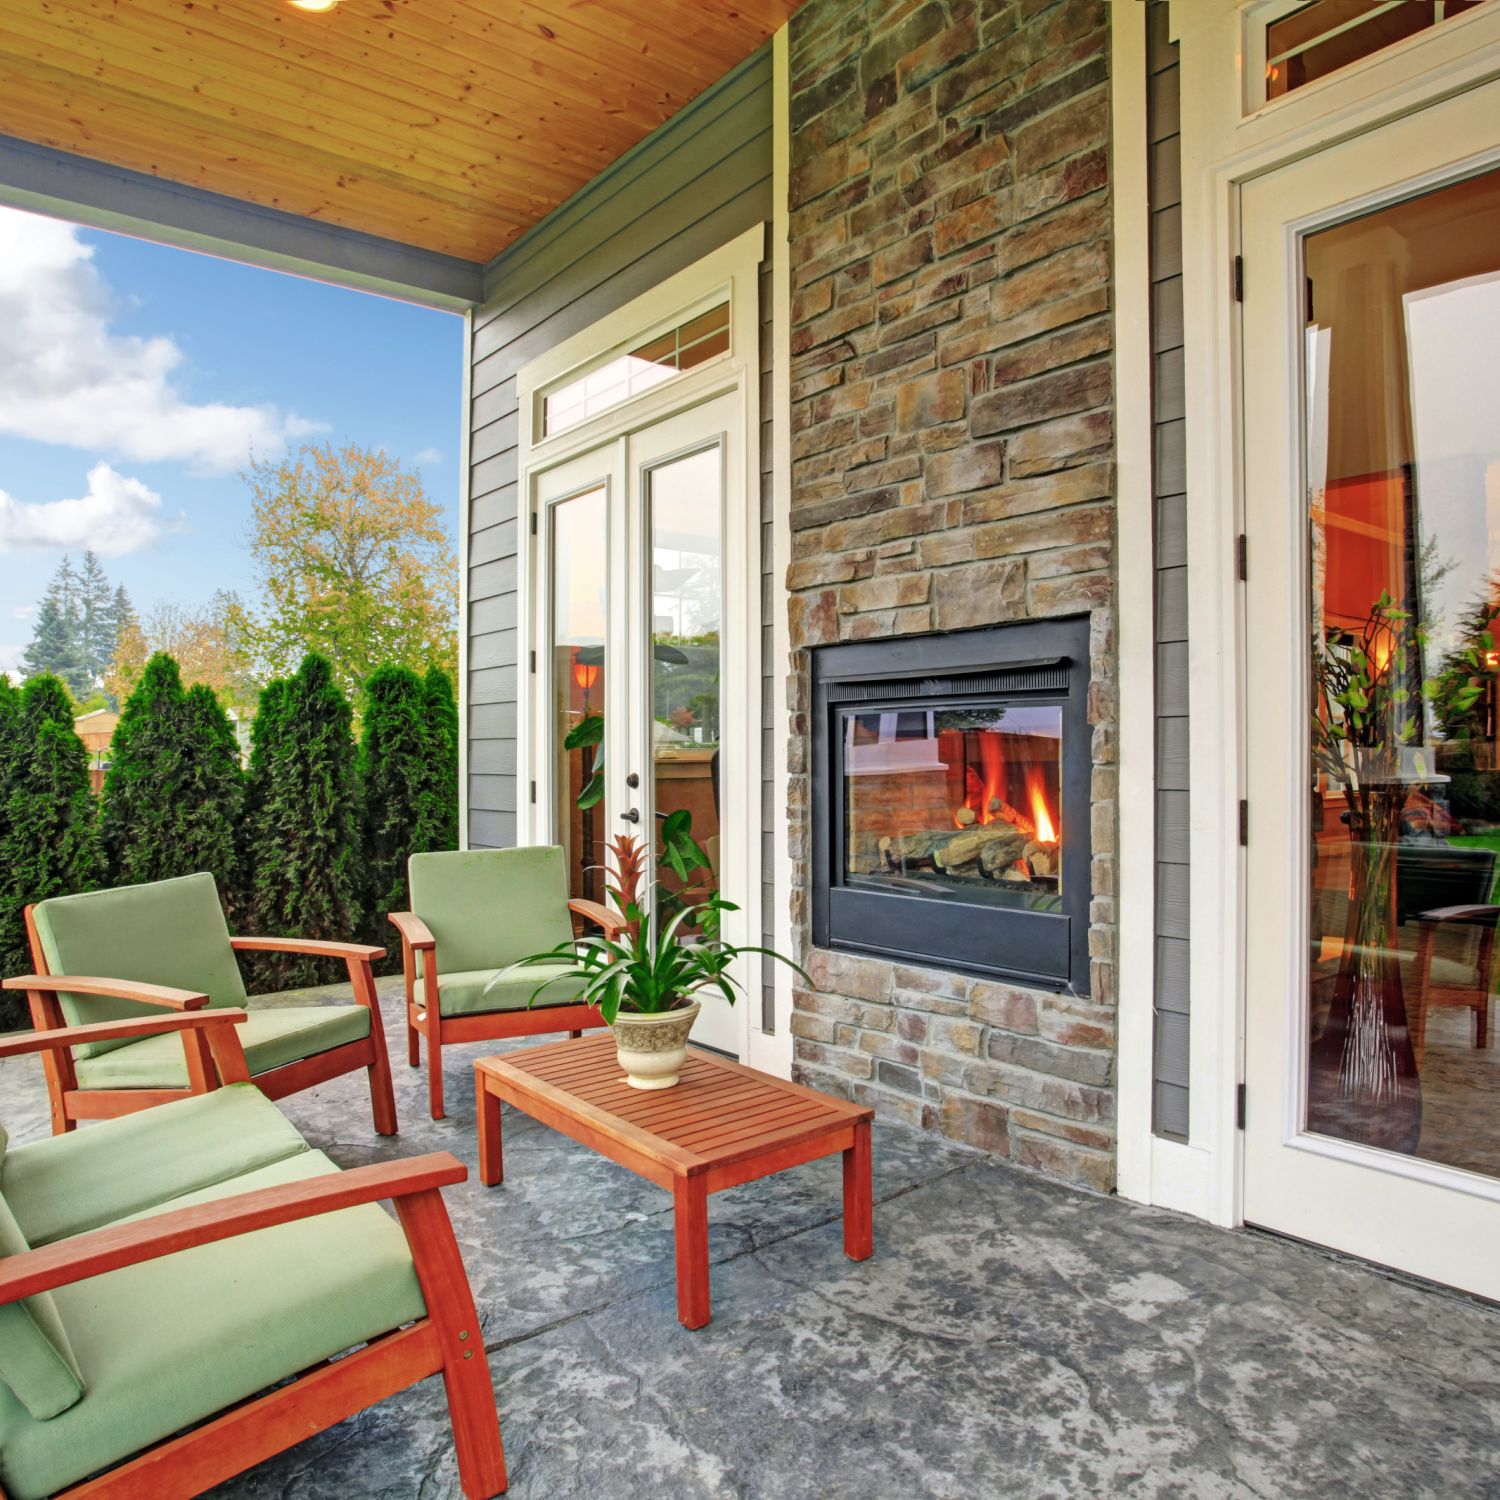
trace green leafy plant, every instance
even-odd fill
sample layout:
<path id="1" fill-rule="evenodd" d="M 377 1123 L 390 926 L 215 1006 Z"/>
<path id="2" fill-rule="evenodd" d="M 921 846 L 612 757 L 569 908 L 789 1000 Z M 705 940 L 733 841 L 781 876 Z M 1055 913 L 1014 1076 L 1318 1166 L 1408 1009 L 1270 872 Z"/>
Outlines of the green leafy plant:
<path id="1" fill-rule="evenodd" d="M 620 835 L 610 843 L 605 864 L 606 888 L 613 907 L 605 930 L 518 961 L 490 983 L 526 966 L 568 966 L 565 975 L 552 975 L 531 995 L 531 1004 L 548 988 L 564 982 L 576 986 L 582 1000 L 597 1005 L 606 1023 L 612 1024 L 621 1011 L 652 1016 L 685 1006 L 699 990 L 714 990 L 733 1005 L 738 984 L 729 969 L 741 954 L 760 953 L 787 964 L 810 983 L 798 964 L 769 948 L 731 944 L 721 936 L 720 915 L 738 909 L 712 889 L 699 901 L 682 900 L 672 916 L 646 908 L 648 849 L 637 835 Z M 690 875 L 706 863 L 690 836 L 690 820 L 674 825 L 675 843 L 664 837 L 656 858 L 677 872 L 679 861 Z M 689 932 L 695 921 L 700 931 Z"/>
<path id="2" fill-rule="evenodd" d="M 575 800 L 576 806 L 581 810 L 586 810 L 598 804 L 604 796 L 604 753 L 603 749 L 604 721 L 602 713 L 587 713 L 569 731 L 563 742 L 563 749 L 570 751 L 592 748 L 594 753 L 590 767 L 590 773 Z"/>

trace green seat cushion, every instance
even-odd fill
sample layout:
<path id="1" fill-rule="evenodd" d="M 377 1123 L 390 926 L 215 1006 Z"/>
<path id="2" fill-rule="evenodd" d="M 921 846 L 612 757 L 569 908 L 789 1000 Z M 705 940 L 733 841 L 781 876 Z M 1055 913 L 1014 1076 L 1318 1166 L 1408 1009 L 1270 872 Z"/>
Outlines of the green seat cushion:
<path id="1" fill-rule="evenodd" d="M 252 1084 L 239 1084 L 10 1149 L 0 1182 L 29 1244 L 39 1246 L 116 1221 L 122 1217 L 307 1151 L 306 1143 L 280 1110 Z"/>
<path id="2" fill-rule="evenodd" d="M 439 1009 L 442 1016 L 452 1016 L 523 1010 L 539 987 L 545 986 L 537 997 L 534 1008 L 576 1003 L 580 998 L 579 985 L 554 982 L 570 971 L 569 965 L 531 965 L 506 975 L 491 989 L 485 989 L 500 970 L 488 969 L 438 973 Z"/>
<path id="3" fill-rule="evenodd" d="M 70 1343 L 51 1294 L 45 1293 L 0 1306 L 0 1384 L 10 1401 L 39 1422 L 54 1417 L 81 1400 L 84 1386 Z M 0 1126 L 0 1260 L 31 1248 L 5 1196 L 6 1132 Z"/>
<path id="4" fill-rule="evenodd" d="M 38 903 L 34 912 L 38 936 L 51 974 L 105 977 L 175 987 L 209 994 L 212 1006 L 244 1006 L 246 995 L 212 874 L 197 874 L 176 879 L 65 896 Z M 61 995 L 61 1008 L 70 1025 L 143 1014 L 161 1015 L 161 1009 L 120 999 Z M 99 1042 L 75 1049 L 78 1057 L 95 1057 L 129 1042 Z"/>
<path id="5" fill-rule="evenodd" d="M 37 1500 L 340 1352 L 426 1314 L 402 1229 L 382 1207 L 368 1205 L 268 1229 L 109 1273 L 58 1291 L 55 1296 L 86 1383 L 84 1399 L 49 1421 L 36 1421 L 5 1391 L 0 1389 L 0 1483 L 12 1500 Z M 255 1188 L 306 1179 L 338 1170 L 322 1152 L 307 1151 L 161 1205 L 163 1210 Z"/>
<path id="6" fill-rule="evenodd" d="M 248 1021 L 236 1027 L 252 1076 L 369 1036 L 370 1013 L 363 1005 L 271 1006 L 251 1010 Z M 101 1056 L 80 1060 L 76 1066 L 79 1086 L 86 1089 L 186 1088 L 188 1081 L 183 1045 L 179 1033 L 165 1033 L 132 1041 Z"/>
<path id="7" fill-rule="evenodd" d="M 409 881 L 412 909 L 426 924 L 435 938 L 439 973 L 500 969 L 524 957 L 554 949 L 573 940 L 563 851 L 557 846 L 535 846 L 509 849 L 419 853 L 409 859 Z"/>

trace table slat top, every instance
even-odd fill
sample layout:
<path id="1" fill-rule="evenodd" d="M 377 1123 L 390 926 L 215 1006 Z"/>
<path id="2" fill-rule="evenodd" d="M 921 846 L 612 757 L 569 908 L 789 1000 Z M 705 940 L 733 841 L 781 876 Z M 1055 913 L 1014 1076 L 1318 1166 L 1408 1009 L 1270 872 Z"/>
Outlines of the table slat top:
<path id="1" fill-rule="evenodd" d="M 514 1090 L 585 1121 L 676 1172 L 702 1172 L 873 1117 L 873 1111 L 691 1047 L 677 1086 L 662 1090 L 637 1090 L 627 1084 L 617 1059 L 613 1034 L 606 1032 L 480 1059 L 475 1068 L 502 1085 L 502 1095 Z"/>

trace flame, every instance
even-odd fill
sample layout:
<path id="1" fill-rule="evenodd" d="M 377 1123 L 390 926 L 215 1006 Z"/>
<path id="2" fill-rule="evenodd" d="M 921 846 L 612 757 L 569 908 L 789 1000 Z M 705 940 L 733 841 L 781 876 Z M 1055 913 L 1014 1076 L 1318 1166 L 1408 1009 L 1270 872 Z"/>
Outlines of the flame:
<path id="1" fill-rule="evenodd" d="M 1059 837 L 1056 826 L 1046 802 L 1043 779 L 1039 768 L 1032 767 L 1027 772 L 1027 792 L 1037 841 L 1041 843 L 1056 843 Z"/>
<path id="2" fill-rule="evenodd" d="M 1002 816 L 1005 769 L 1004 750 L 1000 735 L 982 730 L 978 736 L 982 776 L 975 766 L 969 765 L 966 772 L 966 794 L 962 807 L 974 812 L 976 823 L 982 826 L 993 822 Z M 954 819 L 955 827 L 965 827 L 956 810 Z"/>

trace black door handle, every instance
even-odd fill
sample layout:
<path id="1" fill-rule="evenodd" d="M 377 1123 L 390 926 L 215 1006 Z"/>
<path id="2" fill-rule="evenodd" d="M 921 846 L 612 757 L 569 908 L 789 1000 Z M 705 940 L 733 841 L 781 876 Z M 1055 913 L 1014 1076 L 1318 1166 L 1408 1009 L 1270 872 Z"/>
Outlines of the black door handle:
<path id="1" fill-rule="evenodd" d="M 634 823 L 638 823 L 640 819 L 639 811 L 635 808 L 630 808 L 620 814 L 621 819 Z"/>

